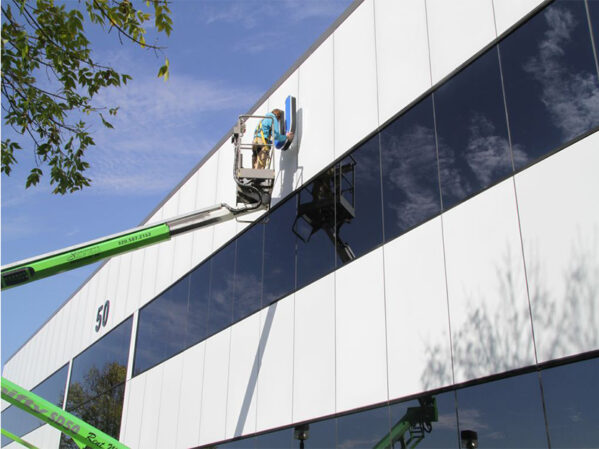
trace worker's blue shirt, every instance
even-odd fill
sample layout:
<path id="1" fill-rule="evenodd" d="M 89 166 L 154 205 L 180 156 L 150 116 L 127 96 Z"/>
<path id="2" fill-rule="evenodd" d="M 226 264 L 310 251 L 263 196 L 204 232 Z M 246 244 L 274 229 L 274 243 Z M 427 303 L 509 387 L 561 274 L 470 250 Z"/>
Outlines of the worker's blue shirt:
<path id="1" fill-rule="evenodd" d="M 272 138 L 273 134 L 275 143 L 281 144 L 285 142 L 286 138 L 285 133 L 281 134 L 279 123 L 276 117 L 273 113 L 267 113 L 266 116 L 267 118 L 262 119 L 262 132 L 264 136 L 268 143 L 272 143 Z M 255 137 L 261 137 L 259 128 L 258 126 L 255 133 Z"/>

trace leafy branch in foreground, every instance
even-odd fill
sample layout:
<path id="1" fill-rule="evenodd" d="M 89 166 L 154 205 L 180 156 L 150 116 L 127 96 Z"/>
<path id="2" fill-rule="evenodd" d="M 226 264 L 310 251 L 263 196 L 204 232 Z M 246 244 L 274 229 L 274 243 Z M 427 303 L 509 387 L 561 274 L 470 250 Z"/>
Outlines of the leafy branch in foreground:
<path id="1" fill-rule="evenodd" d="M 1 56 L 2 60 L 1 83 L 2 106 L 4 122 L 30 141 L 35 155 L 35 166 L 30 170 L 25 187 L 38 184 L 45 168 L 49 169 L 50 183 L 54 188 L 54 193 L 70 193 L 90 185 L 91 180 L 84 174 L 89 165 L 84 158 L 86 150 L 95 144 L 83 116 L 96 113 L 105 127 L 112 128 L 102 111 L 115 116 L 119 107 L 98 107 L 92 101 L 97 94 L 107 87 L 125 85 L 131 77 L 93 59 L 90 44 L 85 32 L 85 14 L 90 22 L 101 26 L 108 33 L 116 29 L 119 39 L 129 41 L 142 48 L 162 52 L 163 48 L 145 42 L 145 27 L 152 19 L 157 32 L 170 35 L 172 24 L 167 0 L 152 0 L 145 3 L 146 10 L 135 8 L 130 0 L 85 0 L 69 9 L 69 3 L 56 5 L 53 0 L 6 0 L 2 5 Z M 17 161 L 17 154 L 22 148 L 20 144 L 8 138 L 1 140 L 1 172 L 9 176 Z M 169 66 L 167 58 L 157 75 L 168 80 Z"/>

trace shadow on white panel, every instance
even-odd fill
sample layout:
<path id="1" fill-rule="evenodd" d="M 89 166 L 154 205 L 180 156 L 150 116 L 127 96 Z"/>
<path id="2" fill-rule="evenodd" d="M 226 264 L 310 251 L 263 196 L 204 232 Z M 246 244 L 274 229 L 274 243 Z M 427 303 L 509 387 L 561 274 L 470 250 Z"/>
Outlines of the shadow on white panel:
<path id="1" fill-rule="evenodd" d="M 260 325 L 259 314 L 256 313 L 231 327 L 231 347 L 229 373 L 226 438 L 231 438 L 255 432 L 256 423 L 257 379 L 261 361 L 259 349 L 259 335 Z"/>
<path id="2" fill-rule="evenodd" d="M 511 178 L 446 212 L 443 217 L 449 302 L 453 348 L 455 381 L 460 382 L 535 364 L 530 318 L 516 208 L 513 182 Z"/>
<path id="3" fill-rule="evenodd" d="M 545 361 L 599 348 L 599 308 L 596 303 L 599 293 L 599 210 L 596 206 L 599 183 L 597 172 L 599 165 L 599 133 L 596 133 L 517 175 L 516 180 L 535 335 L 539 361 Z"/>

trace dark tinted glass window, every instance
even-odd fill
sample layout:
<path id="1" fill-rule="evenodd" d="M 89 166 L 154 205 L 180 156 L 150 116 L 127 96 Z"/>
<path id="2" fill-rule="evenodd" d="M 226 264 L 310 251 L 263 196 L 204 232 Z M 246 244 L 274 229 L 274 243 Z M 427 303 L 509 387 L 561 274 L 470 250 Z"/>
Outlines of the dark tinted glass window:
<path id="1" fill-rule="evenodd" d="M 438 89 L 434 94 L 437 125 L 439 160 L 443 206 L 445 210 L 498 181 L 510 174 L 512 169 L 497 49 L 493 48 Z"/>
<path id="2" fill-rule="evenodd" d="M 297 290 L 332 271 L 335 265 L 335 235 L 337 227 L 335 208 L 335 202 L 336 198 L 334 184 L 335 184 L 334 169 L 328 169 L 300 191 L 299 195 L 298 214 L 294 224 L 294 230 L 298 237 L 297 244 Z"/>
<path id="3" fill-rule="evenodd" d="M 192 346 L 207 337 L 207 327 L 209 303 L 211 266 L 210 259 L 193 270 L 190 275 L 189 313 L 188 314 L 186 347 Z"/>
<path id="4" fill-rule="evenodd" d="M 293 431 L 292 429 L 285 429 L 278 431 L 272 432 L 255 437 L 255 449 L 291 449 L 292 445 Z"/>
<path id="5" fill-rule="evenodd" d="M 304 440 L 304 449 L 332 449 L 336 447 L 336 419 L 332 418 L 327 420 L 309 423 L 307 431 L 307 439 Z M 294 430 L 294 439 L 292 443 L 292 448 L 297 449 L 300 447 L 298 437 L 306 430 L 298 428 Z"/>
<path id="6" fill-rule="evenodd" d="M 211 264 L 210 297 L 207 327 L 207 337 L 227 327 L 232 323 L 233 313 L 233 302 L 235 255 L 235 240 L 221 250 L 211 258 Z"/>
<path id="7" fill-rule="evenodd" d="M 44 424 L 44 422 L 12 405 L 2 411 L 1 418 L 3 428 L 15 435 L 21 437 L 32 431 L 38 427 Z M 62 407 L 66 385 L 68 368 L 68 364 L 61 368 L 30 391 L 35 394 L 51 402 L 59 407 Z M 2 441 L 1 445 L 5 446 L 13 441 L 2 434 Z"/>
<path id="8" fill-rule="evenodd" d="M 80 404 L 89 400 L 109 390 L 125 381 L 131 333 L 132 318 L 129 318 L 96 342 L 73 360 L 67 400 L 67 410 L 72 410 Z"/>
<path id="9" fill-rule="evenodd" d="M 249 438 L 245 438 L 240 440 L 225 443 L 213 446 L 216 449 L 254 449 L 256 442 L 254 436 Z"/>
<path id="10" fill-rule="evenodd" d="M 125 384 L 118 386 L 107 392 L 79 406 L 70 412 L 75 415 L 87 423 L 118 440 L 119 439 Z M 60 445 L 60 449 L 78 449 L 78 447 L 71 438 L 63 434 Z"/>
<path id="11" fill-rule="evenodd" d="M 545 370 L 541 373 L 551 444 L 552 448 L 585 448 L 596 447 L 599 443 L 599 358 L 589 360 Z"/>
<path id="12" fill-rule="evenodd" d="M 185 348 L 185 336 L 189 289 L 189 278 L 185 277 L 170 287 L 149 304 L 140 310 L 137 335 L 134 367 L 136 374 L 145 370 L 167 359 Z"/>
<path id="13" fill-rule="evenodd" d="M 390 428 L 389 413 L 389 408 L 385 406 L 378 408 L 340 417 L 337 420 L 337 448 L 351 447 L 357 449 L 372 449 L 382 440 L 388 436 Z"/>
<path id="14" fill-rule="evenodd" d="M 594 42 L 595 46 L 596 58 L 599 58 L 599 51 L 596 46 L 599 45 L 599 2 L 594 0 L 588 2 L 589 7 L 589 11 Z"/>
<path id="15" fill-rule="evenodd" d="M 458 415 L 460 432 L 461 437 L 464 431 L 476 432 L 479 448 L 546 448 L 548 444 L 546 434 L 538 378 L 537 373 L 531 373 L 484 384 L 457 390 Z"/>
<path id="16" fill-rule="evenodd" d="M 343 221 L 338 233 L 338 265 L 341 265 L 372 250 L 382 242 L 382 214 L 380 164 L 379 137 L 378 134 L 362 145 L 349 156 L 336 165 L 338 187 L 337 220 Z M 343 252 L 339 250 L 345 248 Z"/>
<path id="17" fill-rule="evenodd" d="M 412 109 L 394 121 L 381 132 L 381 149 L 382 167 L 385 241 L 389 241 L 415 226 L 440 213 L 440 198 L 437 163 L 432 98 L 428 97 Z"/>
<path id="18" fill-rule="evenodd" d="M 296 216 L 296 194 L 289 198 L 279 207 L 267 216 L 265 228 L 265 237 L 263 291 L 263 306 L 283 297 L 293 291 L 295 287 L 295 251 L 296 237 L 293 231 L 293 226 Z"/>
<path id="19" fill-rule="evenodd" d="M 234 322 L 250 315 L 259 309 L 261 304 L 262 284 L 262 262 L 264 226 L 259 223 L 251 227 L 251 228 L 237 239 L 237 251 L 235 271 L 235 276 L 233 316 Z"/>
<path id="20" fill-rule="evenodd" d="M 583 0 L 556 1 L 499 44 L 500 50 L 516 170 L 524 167 L 573 138 L 599 124 L 599 93 L 596 70 L 585 8 Z"/>
<path id="21" fill-rule="evenodd" d="M 418 444 L 418 448 L 459 448 L 455 404 L 455 392 L 450 392 L 438 395 L 421 397 L 421 399 L 395 404 L 390 407 L 391 421 L 391 430 L 390 434 L 393 441 L 393 447 L 398 449 L 403 447 L 402 443 L 409 447 L 410 438 L 417 435 L 423 437 L 422 441 Z M 411 425 L 412 433 L 408 430 Z"/>

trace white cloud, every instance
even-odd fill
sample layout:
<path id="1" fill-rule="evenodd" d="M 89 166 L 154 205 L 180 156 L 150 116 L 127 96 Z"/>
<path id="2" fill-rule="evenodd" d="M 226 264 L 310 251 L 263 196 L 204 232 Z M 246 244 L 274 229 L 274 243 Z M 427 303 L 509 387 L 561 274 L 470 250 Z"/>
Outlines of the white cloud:
<path id="1" fill-rule="evenodd" d="M 268 21 L 285 19 L 297 22 L 317 18 L 334 18 L 340 15 L 345 8 L 352 2 L 348 0 L 284 0 L 275 4 L 255 1 L 231 2 L 208 2 L 204 4 L 204 10 L 202 16 L 204 23 L 209 24 L 220 22 L 235 23 L 247 29 L 268 26 Z"/>
<path id="2" fill-rule="evenodd" d="M 98 126 L 93 135 L 97 145 L 88 152 L 90 165 L 89 174 L 93 181 L 92 191 L 131 195 L 142 195 L 166 193 L 199 162 L 220 136 L 216 136 L 209 126 L 215 122 L 210 120 L 211 114 L 222 113 L 230 114 L 232 126 L 239 111 L 239 105 L 251 103 L 259 94 L 252 89 L 234 88 L 218 81 L 198 80 L 184 76 L 174 77 L 166 83 L 160 80 L 142 76 L 133 80 L 126 88 L 109 90 L 98 96 L 98 104 L 120 107 L 117 116 L 108 118 L 115 127 L 111 130 Z"/>
<path id="3" fill-rule="evenodd" d="M 560 128 L 563 138 L 569 139 L 578 135 L 590 128 L 599 121 L 599 92 L 595 76 L 586 72 L 570 73 L 570 64 L 564 64 L 562 59 L 566 52 L 565 48 L 566 44 L 572 45 L 572 32 L 577 25 L 574 16 L 567 10 L 556 7 L 548 10 L 544 16 L 548 26 L 544 39 L 539 45 L 538 55 L 530 59 L 524 66 L 524 70 L 532 75 L 540 84 L 542 88 L 542 101 L 549 111 L 556 126 Z"/>

